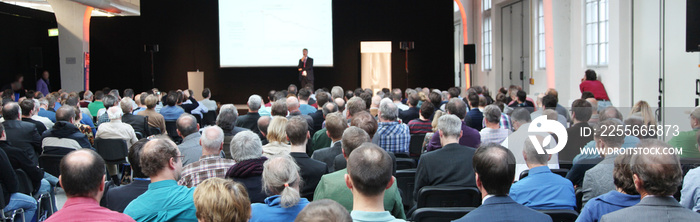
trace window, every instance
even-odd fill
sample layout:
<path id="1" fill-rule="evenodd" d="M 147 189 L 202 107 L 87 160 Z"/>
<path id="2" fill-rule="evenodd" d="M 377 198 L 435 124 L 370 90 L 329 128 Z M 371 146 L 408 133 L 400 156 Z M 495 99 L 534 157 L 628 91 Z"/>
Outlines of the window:
<path id="1" fill-rule="evenodd" d="M 546 63 L 545 40 L 545 34 L 544 19 L 543 4 L 543 0 L 538 0 L 537 15 L 537 25 L 536 44 L 537 50 L 536 54 L 537 66 L 538 69 L 546 69 Z"/>
<path id="2" fill-rule="evenodd" d="M 585 40 L 586 62 L 587 66 L 599 67 L 600 66 L 607 66 L 608 62 L 608 29 L 609 25 L 608 10 L 608 5 L 607 0 L 585 0 Z"/>
<path id="3" fill-rule="evenodd" d="M 482 22 L 483 20 L 482 29 L 482 69 L 486 71 L 492 69 L 492 41 L 491 36 L 492 38 L 491 15 L 491 0 L 482 0 L 482 10 L 483 8 L 482 17 Z"/>

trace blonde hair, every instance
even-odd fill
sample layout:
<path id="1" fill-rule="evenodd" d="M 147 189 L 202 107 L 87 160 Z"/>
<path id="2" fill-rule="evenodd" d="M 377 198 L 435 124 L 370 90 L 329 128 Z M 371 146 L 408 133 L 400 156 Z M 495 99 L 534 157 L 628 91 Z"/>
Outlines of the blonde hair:
<path id="1" fill-rule="evenodd" d="M 443 111 L 439 110 L 437 110 L 434 115 L 433 118 L 433 120 L 431 124 L 433 129 L 433 132 L 437 131 L 438 123 L 438 119 L 444 114 L 446 114 Z"/>
<path id="2" fill-rule="evenodd" d="M 278 116 L 274 116 L 270 122 L 267 131 L 266 139 L 267 138 L 269 142 L 273 142 L 274 141 L 286 144 L 287 143 L 286 134 L 286 127 L 288 120 L 284 117 Z"/>
<path id="3" fill-rule="evenodd" d="M 640 100 L 633 106 L 631 112 L 631 116 L 633 115 L 640 116 L 643 120 L 644 125 L 656 125 L 656 122 L 657 123 L 651 108 L 649 104 L 645 101 L 644 100 Z"/>
<path id="4" fill-rule="evenodd" d="M 299 173 L 299 168 L 293 159 L 287 155 L 276 157 L 269 160 L 265 161 L 262 176 L 263 189 L 267 195 L 280 195 L 280 205 L 284 208 L 288 208 L 296 205 L 300 199 L 300 195 L 298 190 L 301 180 Z"/>
<path id="5" fill-rule="evenodd" d="M 228 179 L 216 178 L 210 178 L 200 183 L 194 193 L 193 197 L 196 210 L 196 217 L 201 221 L 211 222 L 226 221 L 248 221 L 251 216 L 251 204 L 245 187 L 241 184 Z"/>

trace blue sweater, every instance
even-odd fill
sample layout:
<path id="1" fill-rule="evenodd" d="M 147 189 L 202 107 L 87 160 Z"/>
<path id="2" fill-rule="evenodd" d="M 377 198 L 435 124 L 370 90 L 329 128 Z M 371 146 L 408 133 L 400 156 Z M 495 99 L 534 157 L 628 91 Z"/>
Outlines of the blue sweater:
<path id="1" fill-rule="evenodd" d="M 640 202 L 640 195 L 633 195 L 623 194 L 614 190 L 599 196 L 587 202 L 576 221 L 579 222 L 595 222 L 600 221 L 601 217 L 606 214 L 624 208 L 635 205 Z"/>
<path id="2" fill-rule="evenodd" d="M 305 198 L 301 198 L 299 202 L 295 206 L 284 208 L 280 205 L 281 197 L 280 195 L 275 195 L 269 197 L 265 199 L 265 203 L 255 203 L 251 205 L 252 216 L 251 217 L 250 222 L 265 221 L 275 222 L 280 221 L 294 221 L 299 213 L 310 202 Z"/>

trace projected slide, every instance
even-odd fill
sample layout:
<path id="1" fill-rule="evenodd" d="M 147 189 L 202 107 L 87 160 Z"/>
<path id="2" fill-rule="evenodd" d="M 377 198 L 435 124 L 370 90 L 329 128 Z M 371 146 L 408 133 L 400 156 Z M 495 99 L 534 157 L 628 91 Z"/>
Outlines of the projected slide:
<path id="1" fill-rule="evenodd" d="M 301 56 L 303 48 L 308 48 L 310 57 L 314 59 L 314 66 L 333 66 L 332 23 L 332 0 L 262 0 L 258 1 L 244 0 L 219 0 L 220 67 L 296 67 Z"/>

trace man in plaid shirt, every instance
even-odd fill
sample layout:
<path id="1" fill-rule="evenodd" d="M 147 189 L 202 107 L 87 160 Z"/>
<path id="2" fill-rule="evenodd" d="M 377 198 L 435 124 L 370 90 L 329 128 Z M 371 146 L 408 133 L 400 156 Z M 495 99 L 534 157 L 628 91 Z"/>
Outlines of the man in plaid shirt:
<path id="1" fill-rule="evenodd" d="M 409 127 L 405 124 L 398 122 L 398 108 L 390 99 L 386 98 L 381 101 L 378 115 L 379 117 L 378 128 L 373 139 L 374 139 L 377 144 L 388 152 L 397 153 L 408 153 L 408 149 L 410 141 L 410 132 Z"/>
<path id="2" fill-rule="evenodd" d="M 230 159 L 225 159 L 221 157 L 221 151 L 223 147 L 224 133 L 220 127 L 216 126 L 208 126 L 203 129 L 200 139 L 200 143 L 202 147 L 202 155 L 199 161 L 189 164 L 183 168 L 180 179 L 178 182 L 179 185 L 184 185 L 188 187 L 192 187 L 197 186 L 200 182 L 213 177 L 224 178 L 228 169 L 236 163 Z"/>

